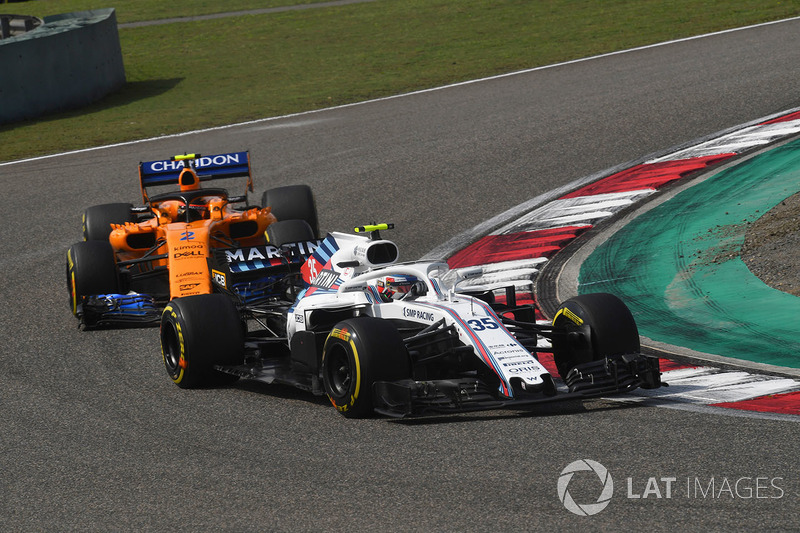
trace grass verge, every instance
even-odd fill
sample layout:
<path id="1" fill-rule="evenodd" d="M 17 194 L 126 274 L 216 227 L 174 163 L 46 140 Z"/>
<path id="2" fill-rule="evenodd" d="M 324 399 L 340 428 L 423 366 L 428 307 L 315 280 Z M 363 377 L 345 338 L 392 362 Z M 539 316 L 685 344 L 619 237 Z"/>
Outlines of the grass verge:
<path id="1" fill-rule="evenodd" d="M 666 3 L 649 0 L 553 0 L 541 3 L 523 0 L 381 0 L 369 3 L 119 30 L 128 83 L 123 90 L 85 108 L 0 127 L 0 161 L 162 135 L 337 105 L 534 67 L 694 35 L 799 15 L 798 4 L 771 0 L 676 0 Z M 175 0 L 163 16 L 198 14 L 201 5 L 211 10 L 213 3 L 230 10 L 265 7 L 266 2 L 235 0 L 223 2 L 191 2 L 194 11 L 187 13 L 186 0 Z M 76 10 L 103 7 L 94 2 L 71 0 L 44 0 L 26 5 L 26 10 L 57 4 Z M 269 4 L 291 5 L 291 0 Z"/>

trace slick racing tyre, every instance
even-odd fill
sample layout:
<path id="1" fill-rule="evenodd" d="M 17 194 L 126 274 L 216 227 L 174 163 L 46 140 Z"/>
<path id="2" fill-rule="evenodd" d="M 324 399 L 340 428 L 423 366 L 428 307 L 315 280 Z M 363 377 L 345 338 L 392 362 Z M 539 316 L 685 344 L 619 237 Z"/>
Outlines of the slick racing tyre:
<path id="1" fill-rule="evenodd" d="M 571 369 L 576 365 L 601 359 L 607 356 L 641 352 L 638 331 L 635 321 L 630 311 L 622 301 L 614 295 L 605 293 L 593 293 L 580 295 L 563 302 L 556 312 L 553 324 L 557 329 L 568 331 L 567 339 L 554 339 L 553 344 L 555 364 L 561 377 L 565 378 Z"/>
<path id="2" fill-rule="evenodd" d="M 295 219 L 277 221 L 271 224 L 267 227 L 266 234 L 268 243 L 274 246 L 279 247 L 287 243 L 306 241 L 311 241 L 317 239 L 311 226 L 305 220 Z"/>
<path id="3" fill-rule="evenodd" d="M 67 252 L 66 265 L 67 287 L 70 298 L 70 305 L 74 315 L 78 316 L 78 304 L 82 302 L 83 297 L 102 294 L 115 294 L 120 292 L 119 278 L 113 250 L 109 242 L 105 241 L 84 241 L 72 245 Z"/>
<path id="4" fill-rule="evenodd" d="M 86 209 L 83 215 L 83 230 L 84 240 L 88 241 L 99 240 L 108 240 L 111 231 L 111 224 L 122 224 L 136 221 L 135 215 L 131 212 L 132 204 L 126 203 L 112 203 L 93 206 Z"/>
<path id="5" fill-rule="evenodd" d="M 173 299 L 162 312 L 160 335 L 163 360 L 168 374 L 175 384 L 182 388 L 195 388 L 235 381 L 235 376 L 219 372 L 214 369 L 214 365 L 237 365 L 243 363 L 244 353 L 244 333 L 237 309 L 228 296 L 221 294 L 206 294 Z"/>
<path id="6" fill-rule="evenodd" d="M 279 221 L 297 219 L 306 221 L 312 229 L 314 237 L 319 236 L 318 218 L 315 200 L 311 188 L 307 185 L 293 185 L 269 189 L 262 194 L 262 207 L 271 207 L 272 213 Z"/>
<path id="7" fill-rule="evenodd" d="M 363 418 L 373 415 L 372 384 L 377 381 L 393 381 L 409 377 L 410 373 L 408 356 L 403 341 L 395 326 L 386 320 L 369 317 L 360 317 L 342 321 L 336 325 L 328 336 L 323 347 L 322 362 L 323 386 L 331 402 L 342 415 L 349 418 Z"/>

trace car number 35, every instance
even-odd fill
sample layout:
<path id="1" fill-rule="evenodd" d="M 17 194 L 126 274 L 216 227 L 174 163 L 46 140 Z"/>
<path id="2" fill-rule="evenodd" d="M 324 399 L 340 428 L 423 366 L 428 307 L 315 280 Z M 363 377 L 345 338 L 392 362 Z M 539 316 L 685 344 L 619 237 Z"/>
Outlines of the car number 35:
<path id="1" fill-rule="evenodd" d="M 496 329 L 499 327 L 497 323 L 493 318 L 489 317 L 485 317 L 480 319 L 473 319 L 467 321 L 473 331 L 481 331 L 489 329 Z"/>

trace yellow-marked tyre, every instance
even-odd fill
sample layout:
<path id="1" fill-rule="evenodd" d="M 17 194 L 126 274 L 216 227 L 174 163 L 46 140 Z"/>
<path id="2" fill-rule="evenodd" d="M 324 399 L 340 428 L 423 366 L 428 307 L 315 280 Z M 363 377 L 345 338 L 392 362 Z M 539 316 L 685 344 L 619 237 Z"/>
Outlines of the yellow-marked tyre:
<path id="1" fill-rule="evenodd" d="M 74 315 L 78 315 L 78 306 L 85 296 L 119 293 L 120 287 L 119 278 L 113 249 L 108 241 L 87 241 L 74 244 L 67 250 L 66 265 L 66 279 L 71 309 Z"/>
<path id="2" fill-rule="evenodd" d="M 350 418 L 363 418 L 373 415 L 373 383 L 377 381 L 392 381 L 409 377 L 410 373 L 410 365 L 408 355 L 401 337 L 394 325 L 390 321 L 369 317 L 358 317 L 340 322 L 332 330 L 324 344 L 322 358 L 322 372 L 325 391 L 334 407 L 344 416 Z"/>
<path id="3" fill-rule="evenodd" d="M 638 329 L 629 308 L 616 296 L 606 293 L 593 293 L 576 296 L 562 303 L 554 316 L 553 325 L 560 329 L 568 331 L 567 337 L 563 339 L 553 339 L 554 361 L 561 376 L 566 377 L 569 371 L 576 365 L 591 362 L 608 356 L 641 352 Z"/>
<path id="4" fill-rule="evenodd" d="M 244 334 L 239 315 L 234 304 L 227 296 L 220 294 L 207 294 L 174 299 L 165 308 L 162 314 L 160 336 L 164 365 L 171 380 L 181 388 L 196 388 L 215 385 L 236 380 L 235 376 L 214 370 L 215 365 L 237 365 L 243 363 L 244 345 Z"/>

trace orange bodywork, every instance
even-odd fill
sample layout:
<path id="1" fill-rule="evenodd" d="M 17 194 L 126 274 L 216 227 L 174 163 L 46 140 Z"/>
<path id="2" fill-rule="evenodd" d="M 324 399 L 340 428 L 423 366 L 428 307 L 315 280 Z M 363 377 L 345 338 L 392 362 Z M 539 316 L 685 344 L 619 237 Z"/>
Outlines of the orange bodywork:
<path id="1" fill-rule="evenodd" d="M 253 246 L 266 244 L 265 230 L 268 226 L 276 221 L 269 207 L 261 208 L 254 207 L 243 211 L 232 210 L 223 196 L 210 195 L 206 197 L 196 197 L 189 208 L 177 200 L 170 199 L 160 202 L 151 202 L 150 207 L 154 217 L 141 222 L 113 225 L 109 239 L 120 260 L 124 261 L 140 259 L 146 257 L 156 257 L 151 261 L 139 263 L 138 268 L 142 271 L 167 266 L 169 280 L 170 298 L 212 293 L 211 276 L 207 259 L 215 248 L 230 247 L 234 240 L 238 246 Z M 182 213 L 187 209 L 194 209 L 193 214 L 200 219 L 188 221 Z"/>

